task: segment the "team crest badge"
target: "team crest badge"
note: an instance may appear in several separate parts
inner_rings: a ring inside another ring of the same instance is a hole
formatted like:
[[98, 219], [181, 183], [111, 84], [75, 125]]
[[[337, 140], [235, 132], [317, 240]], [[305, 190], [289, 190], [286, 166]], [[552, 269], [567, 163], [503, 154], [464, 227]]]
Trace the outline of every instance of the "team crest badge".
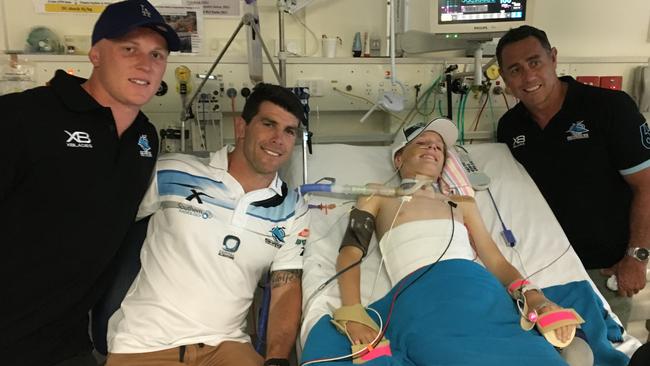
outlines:
[[284, 239], [286, 235], [284, 228], [285, 227], [283, 227], [276, 226], [271, 229], [271, 234], [275, 240], [280, 242], [284, 243]]
[[569, 136], [567, 136], [567, 141], [571, 141], [581, 139], [585, 139], [589, 138], [589, 130], [585, 127], [584, 122], [585, 121], [577, 121], [572, 124], [570, 128], [565, 132], [569, 133]]
[[641, 140], [642, 144], [646, 149], [650, 149], [650, 128], [647, 123], [644, 122], [640, 127]]
[[147, 137], [148, 136], [143, 134], [139, 137], [138, 141], [138, 145], [141, 149], [140, 154], [143, 157], [152, 157], [151, 148]]

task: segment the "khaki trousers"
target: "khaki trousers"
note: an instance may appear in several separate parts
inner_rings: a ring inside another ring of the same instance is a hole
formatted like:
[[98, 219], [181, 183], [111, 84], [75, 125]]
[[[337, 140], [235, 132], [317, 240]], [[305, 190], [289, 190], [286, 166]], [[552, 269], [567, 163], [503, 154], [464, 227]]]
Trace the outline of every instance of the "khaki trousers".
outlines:
[[254, 349], [250, 343], [244, 343], [229, 341], [225, 341], [216, 346], [212, 346], [201, 344], [188, 345], [159, 351], [143, 353], [109, 353], [105, 366], [178, 366], [182, 365], [195, 366], [263, 366], [264, 360]]

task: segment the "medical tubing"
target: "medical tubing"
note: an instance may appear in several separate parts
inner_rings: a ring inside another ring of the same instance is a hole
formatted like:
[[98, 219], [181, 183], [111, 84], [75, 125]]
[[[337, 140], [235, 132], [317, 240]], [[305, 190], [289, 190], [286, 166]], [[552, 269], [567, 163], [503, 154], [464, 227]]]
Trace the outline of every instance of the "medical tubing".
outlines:
[[331, 277], [317, 288], [317, 292], [321, 291], [330, 283], [334, 280], [339, 277], [346, 272], [351, 269], [358, 265], [362, 262], [363, 257], [362, 256], [359, 260], [346, 267]]
[[487, 193], [488, 191], [489, 196], [497, 214], [499, 220], [501, 224], [503, 230], [508, 230], [501, 216], [500, 212], [493, 196], [490, 189], [488, 187], [487, 189]]
[[460, 144], [464, 144], [464, 106], [466, 99], [466, 95], [461, 93], [461, 97], [459, 105], [459, 111], [458, 115], [459, 125], [459, 140]]
[[462, 104], [464, 96], [465, 95], [461, 94], [458, 100], [457, 113], [457, 126], [459, 131], [459, 135], [458, 142], [463, 145], [463, 138], [462, 133], [463, 129], [462, 125], [461, 112]]
[[494, 112], [493, 103], [493, 99], [490, 93], [488, 93], [489, 106], [493, 129], [494, 140], [496, 141], [497, 137], [497, 128], [498, 126]]
[[371, 187], [347, 185], [323, 184], [305, 184], [300, 186], [300, 193], [303, 194], [314, 192], [322, 192], [337, 193], [355, 195], [369, 195], [392, 196], [398, 195], [396, 188], [380, 187]]

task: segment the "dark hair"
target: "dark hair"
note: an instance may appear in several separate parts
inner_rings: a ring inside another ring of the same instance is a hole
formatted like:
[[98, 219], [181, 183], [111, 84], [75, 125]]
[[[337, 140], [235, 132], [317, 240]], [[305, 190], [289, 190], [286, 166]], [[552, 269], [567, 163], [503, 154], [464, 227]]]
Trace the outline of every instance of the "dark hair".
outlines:
[[503, 48], [509, 44], [520, 41], [529, 37], [533, 37], [537, 39], [543, 48], [550, 52], [551, 52], [552, 48], [545, 32], [537, 28], [528, 25], [524, 25], [517, 28], [510, 29], [498, 42], [496, 50], [497, 59], [500, 66], [502, 66], [502, 54]]
[[252, 118], [258, 113], [260, 104], [266, 101], [270, 102], [284, 109], [296, 117], [301, 123], [305, 124], [305, 112], [302, 104], [296, 95], [288, 89], [278, 85], [263, 83], [258, 83], [253, 89], [253, 91], [247, 99], [241, 115], [247, 124], [251, 122]]

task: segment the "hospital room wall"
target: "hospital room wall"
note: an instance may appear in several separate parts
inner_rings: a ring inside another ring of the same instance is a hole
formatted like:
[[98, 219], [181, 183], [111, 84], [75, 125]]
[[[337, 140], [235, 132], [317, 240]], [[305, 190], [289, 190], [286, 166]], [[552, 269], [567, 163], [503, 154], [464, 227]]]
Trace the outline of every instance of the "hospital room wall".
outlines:
[[[344, 135], [362, 136], [368, 141], [380, 140], [399, 125], [413, 105], [415, 84], [421, 84], [424, 91], [439, 74], [445, 63], [458, 63], [460, 69], [472, 70], [472, 60], [452, 52], [432, 54], [397, 61], [397, 77], [407, 85], [407, 108], [394, 119], [382, 112], [375, 112], [364, 124], [358, 123], [359, 118], [368, 110], [381, 91], [392, 88], [384, 73], [390, 69], [387, 59], [349, 58], [354, 31], [377, 33], [385, 40], [386, 18], [386, 2], [374, 0], [316, 0], [297, 15], [314, 33], [314, 37], [290, 16], [286, 15], [288, 50], [304, 55], [317, 57], [290, 58], [288, 66], [288, 86], [306, 82], [321, 87], [322, 96], [311, 96], [312, 126], [316, 141], [333, 141]], [[623, 89], [629, 91], [634, 67], [645, 64], [650, 53], [649, 30], [650, 2], [646, 0], [627, 0], [614, 7], [610, 1], [576, 0], [538, 0], [533, 3], [533, 24], [546, 30], [552, 42], [560, 50], [558, 73], [569, 75], [623, 75]], [[0, 49], [22, 49], [31, 26], [42, 25], [50, 27], [60, 35], [69, 34], [88, 35], [97, 15], [37, 14], [31, 1], [17, 0], [0, 0], [4, 8], [0, 6]], [[196, 56], [172, 56], [165, 79], [170, 86], [170, 92], [164, 97], [155, 97], [145, 109], [159, 127], [177, 126], [181, 100], [175, 91], [173, 69], [180, 65], [188, 65], [195, 73], [207, 71], [213, 59], [236, 26], [238, 19], [206, 19], [203, 52]], [[238, 90], [250, 84], [246, 76], [245, 39], [242, 31], [216, 71], [223, 76], [224, 85]], [[84, 56], [27, 56], [37, 63], [37, 84], [44, 84], [57, 68], [69, 69], [82, 76], [90, 74], [90, 66]], [[277, 14], [274, 0], [259, 0], [262, 33], [273, 50], [278, 38]], [[489, 134], [493, 129], [493, 124], [507, 108], [503, 96], [491, 94], [493, 109], [486, 105], [478, 130]], [[412, 29], [426, 29], [432, 2], [422, 0], [411, 0]], [[322, 34], [342, 37], [336, 60], [320, 58], [320, 38]], [[470, 94], [466, 105], [465, 122], [468, 129], [480, 110], [480, 98]], [[230, 100], [222, 96], [219, 100], [224, 116], [224, 136], [231, 136]], [[274, 82], [269, 66], [265, 67], [265, 80]], [[240, 110], [244, 99], [236, 97], [234, 110]], [[455, 116], [459, 99], [456, 95], [453, 101], [453, 111]], [[356, 97], [342, 95], [347, 88]], [[516, 101], [511, 97], [507, 97], [510, 107]], [[208, 88], [219, 88], [210, 82]]]
[[[596, 57], [613, 56], [650, 56], [650, 2], [643, 0], [628, 0], [617, 2], [602, 0], [528, 0], [532, 5], [533, 25], [543, 28], [564, 56]], [[297, 15], [317, 36], [316, 40], [291, 17], [287, 15], [287, 38], [291, 46], [309, 54], [320, 49], [320, 35], [340, 36], [344, 44], [339, 49], [339, 56], [349, 56], [354, 35], [356, 31], [374, 33], [385, 39], [386, 27], [386, 2], [375, 0], [315, 0]], [[31, 27], [37, 25], [49, 26], [60, 35], [88, 35], [97, 15], [37, 14], [32, 1], [18, 0], [0, 0], [0, 49], [21, 49]], [[205, 22], [207, 54], [217, 51], [209, 46], [218, 45], [220, 39], [228, 38], [238, 22], [239, 18], [221, 19], [210, 18]], [[278, 34], [276, 0], [258, 0], [263, 35], [270, 40], [277, 40]], [[433, 0], [406, 0], [410, 5], [410, 29], [428, 30]]]

